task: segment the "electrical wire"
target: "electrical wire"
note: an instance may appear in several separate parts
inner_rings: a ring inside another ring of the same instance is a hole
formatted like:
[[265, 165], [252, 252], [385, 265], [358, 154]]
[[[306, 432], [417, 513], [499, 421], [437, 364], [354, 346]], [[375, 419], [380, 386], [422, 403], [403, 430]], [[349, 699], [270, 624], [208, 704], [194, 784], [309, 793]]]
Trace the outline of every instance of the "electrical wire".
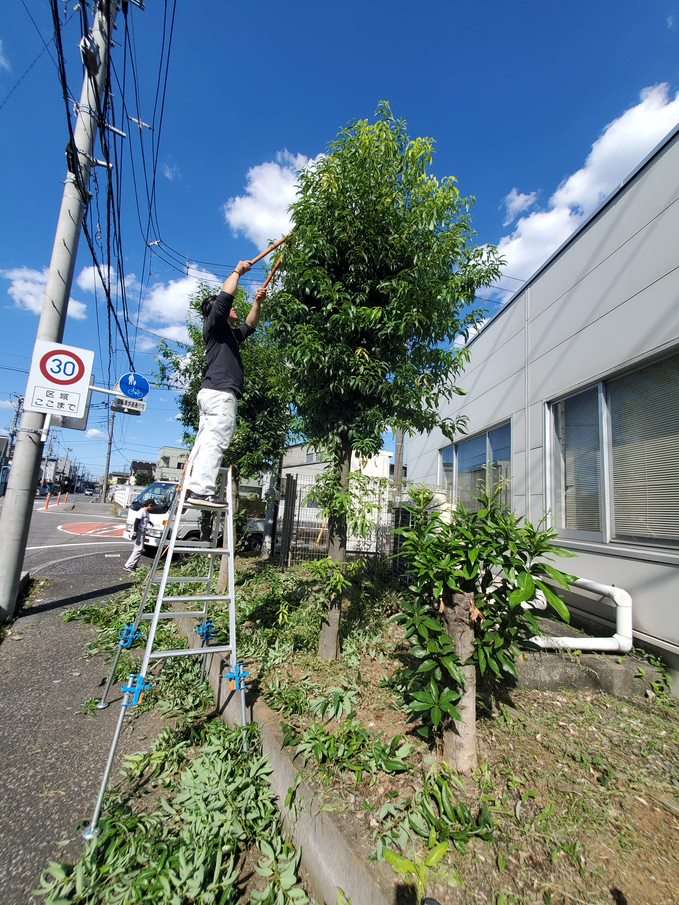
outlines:
[[[57, 0], [50, 0], [50, 6], [52, 13], [58, 64], [58, 75], [64, 101], [69, 140], [68, 149], [69, 167], [81, 197], [84, 205], [89, 205], [89, 195], [84, 180], [70, 116], [69, 103], [70, 95], [67, 79], [60, 21]], [[95, 267], [105, 291], [108, 309], [114, 319], [117, 329], [120, 334], [129, 359], [130, 366], [134, 368], [132, 357], [126, 338], [115, 307], [111, 298], [110, 285], [104, 278], [101, 267], [88, 226], [86, 215], [82, 221], [82, 230], [87, 242]]]
[[35, 30], [40, 38], [43, 45], [43, 50], [47, 53], [58, 72], [59, 69], [57, 61], [53, 55], [49, 45], [51, 41], [49, 42], [45, 39], [39, 26], [38, 25], [25, 0], [20, 0], [21, 3]]
[[[13, 83], [0, 101], [0, 110], [2, 110], [15, 92], [20, 86], [33, 69], [46, 53], [51, 53], [49, 45], [55, 42], [55, 34], [53, 34], [49, 41], [45, 42], [41, 32], [37, 29], [43, 43], [43, 47], [40, 51]], [[78, 9], [73, 9], [65, 19], [63, 25], [66, 26], [71, 20]], [[58, 69], [57, 61], [52, 58], [54, 62]]]

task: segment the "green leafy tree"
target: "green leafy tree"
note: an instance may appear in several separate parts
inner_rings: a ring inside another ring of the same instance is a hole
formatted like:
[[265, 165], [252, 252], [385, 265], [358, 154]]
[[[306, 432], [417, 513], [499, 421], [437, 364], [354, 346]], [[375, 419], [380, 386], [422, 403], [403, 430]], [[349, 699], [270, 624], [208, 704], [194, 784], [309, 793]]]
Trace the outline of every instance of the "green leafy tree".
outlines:
[[399, 616], [418, 664], [410, 676], [408, 693], [410, 714], [422, 720], [420, 735], [440, 741], [444, 758], [459, 771], [469, 774], [476, 765], [476, 673], [501, 681], [515, 677], [518, 644], [541, 631], [532, 611], [522, 605], [542, 594], [548, 607], [559, 617], [568, 622], [570, 612], [552, 585], [568, 588], [574, 578], [553, 566], [553, 557], [571, 555], [554, 544], [556, 533], [522, 521], [500, 503], [501, 489], [480, 498], [481, 508], [475, 513], [459, 505], [448, 520], [435, 506], [432, 490], [422, 488], [413, 490], [409, 526], [398, 530], [402, 538], [399, 554], [407, 567], [413, 596]]
[[[394, 117], [387, 103], [382, 103], [373, 123], [363, 119], [342, 130], [325, 155], [300, 174], [298, 199], [292, 207], [293, 230], [281, 252], [282, 282], [269, 307], [273, 334], [283, 347], [289, 365], [296, 409], [307, 441], [330, 452], [338, 505], [329, 509], [330, 556], [339, 563], [346, 558], [347, 498], [352, 450], [365, 457], [378, 453], [386, 428], [428, 432], [438, 426], [448, 438], [463, 426], [463, 419], [442, 417], [441, 405], [461, 391], [455, 382], [469, 355], [453, 343], [481, 317], [475, 301], [478, 290], [499, 277], [499, 260], [493, 248], [475, 245], [470, 216], [471, 200], [462, 196], [454, 177], [437, 178], [432, 171], [434, 143], [430, 138], [409, 138], [405, 122]], [[321, 636], [320, 655], [331, 659], [338, 654], [339, 609], [331, 610]]]
[[[291, 406], [291, 381], [280, 350], [266, 324], [260, 323], [258, 329], [241, 347], [245, 376], [244, 392], [239, 404], [236, 431], [225, 457], [225, 464], [235, 466], [241, 477], [253, 477], [277, 465], [293, 426], [293, 416]], [[191, 342], [188, 352], [181, 354], [164, 343], [161, 347], [161, 379], [170, 386], [182, 388], [179, 404], [180, 420], [185, 429], [184, 438], [188, 445], [192, 443], [198, 428], [199, 416], [197, 396], [202, 384], [205, 364], [205, 351], [200, 314], [201, 302], [214, 293], [208, 286], [201, 286], [191, 300], [190, 309], [195, 315], [189, 317], [187, 327]], [[235, 302], [239, 314], [243, 319], [248, 307], [244, 290], [239, 290]]]

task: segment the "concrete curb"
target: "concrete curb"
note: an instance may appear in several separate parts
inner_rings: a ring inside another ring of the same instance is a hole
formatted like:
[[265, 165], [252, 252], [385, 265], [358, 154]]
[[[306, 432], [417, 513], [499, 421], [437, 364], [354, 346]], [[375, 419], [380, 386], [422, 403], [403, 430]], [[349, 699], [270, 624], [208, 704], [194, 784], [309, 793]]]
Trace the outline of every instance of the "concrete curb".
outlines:
[[[248, 703], [248, 718], [258, 723], [261, 729], [263, 752], [272, 766], [270, 784], [276, 796], [286, 829], [301, 853], [301, 867], [306, 886], [315, 899], [325, 905], [336, 905], [340, 888], [354, 905], [393, 905], [411, 902], [410, 888], [398, 882], [390, 868], [384, 863], [369, 863], [365, 854], [341, 827], [341, 815], [323, 810], [323, 804], [310, 786], [302, 780], [297, 788], [292, 811], [284, 805], [288, 790], [297, 782], [300, 773], [289, 751], [283, 747], [279, 718], [264, 702], [258, 700]], [[230, 726], [241, 726], [240, 701], [238, 695], [227, 693], [225, 681], [220, 677], [228, 667], [224, 661], [213, 655], [208, 678], [216, 698], [218, 715]], [[181, 633], [193, 642], [193, 620], [178, 618], [177, 623]]]
[[645, 699], [651, 684], [661, 678], [660, 672], [653, 666], [628, 654], [604, 654], [533, 651], [522, 652], [517, 661], [517, 688], [557, 692], [565, 689], [602, 692], [621, 698], [641, 700]]

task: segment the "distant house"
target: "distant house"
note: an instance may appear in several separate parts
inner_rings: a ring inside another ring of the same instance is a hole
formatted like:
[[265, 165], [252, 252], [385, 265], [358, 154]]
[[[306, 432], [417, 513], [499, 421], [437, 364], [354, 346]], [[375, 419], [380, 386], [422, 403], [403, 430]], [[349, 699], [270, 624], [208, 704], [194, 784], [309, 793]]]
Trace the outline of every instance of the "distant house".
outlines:
[[180, 447], [164, 447], [159, 450], [159, 456], [158, 461], [155, 467], [155, 480], [160, 481], [169, 481], [178, 482], [181, 478], [184, 467], [188, 458], [189, 452], [186, 448]]
[[[289, 474], [313, 477], [322, 472], [328, 467], [329, 459], [323, 454], [317, 451], [310, 445], [306, 443], [297, 443], [288, 447], [283, 455], [282, 472], [283, 477]], [[376, 455], [364, 460], [360, 459], [356, 454], [352, 454], [351, 471], [360, 471], [369, 477], [388, 478], [390, 474], [391, 453], [383, 450]]]
[[133, 460], [130, 467], [130, 484], [140, 487], [144, 487], [153, 482], [156, 465], [154, 462], [150, 462]]
[[[679, 683], [679, 238], [679, 127], [672, 132], [519, 290], [468, 344], [470, 360], [458, 381], [467, 393], [444, 404], [441, 415], [468, 417], [468, 434], [452, 445], [439, 431], [411, 437], [408, 452], [409, 480], [434, 486], [448, 485], [457, 501], [475, 507], [479, 488], [502, 486], [505, 499], [515, 512], [537, 523], [544, 518], [558, 532], [560, 545], [576, 554], [563, 565], [571, 574], [624, 588], [633, 596], [634, 639], [664, 657]], [[600, 633], [613, 633], [614, 612], [601, 599], [581, 593], [571, 599], [573, 613]]]
[[108, 482], [109, 486], [127, 484], [129, 479], [129, 476], [127, 472], [120, 472], [110, 471], [108, 477]]

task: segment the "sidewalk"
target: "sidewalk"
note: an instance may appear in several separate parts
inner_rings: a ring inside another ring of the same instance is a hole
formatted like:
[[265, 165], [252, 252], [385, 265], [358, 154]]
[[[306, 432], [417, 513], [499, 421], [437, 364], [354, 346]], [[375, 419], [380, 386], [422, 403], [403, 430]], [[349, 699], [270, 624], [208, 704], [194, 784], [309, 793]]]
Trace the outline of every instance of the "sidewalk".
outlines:
[[[16, 620], [0, 646], [0, 762], [2, 769], [0, 800], [0, 886], [2, 905], [21, 905], [41, 901], [31, 896], [41, 871], [49, 860], [73, 860], [82, 846], [79, 824], [90, 817], [118, 713], [117, 695], [111, 707], [92, 716], [81, 713], [83, 701], [100, 695], [107, 659], [101, 656], [86, 658], [86, 647], [95, 629], [77, 622], [63, 623], [65, 610], [98, 602], [104, 605], [109, 596], [130, 585], [118, 559], [108, 559], [102, 554], [63, 562], [50, 571], [49, 584], [39, 600]], [[154, 736], [156, 720], [151, 713], [129, 723], [121, 747], [121, 754], [143, 749]]]

